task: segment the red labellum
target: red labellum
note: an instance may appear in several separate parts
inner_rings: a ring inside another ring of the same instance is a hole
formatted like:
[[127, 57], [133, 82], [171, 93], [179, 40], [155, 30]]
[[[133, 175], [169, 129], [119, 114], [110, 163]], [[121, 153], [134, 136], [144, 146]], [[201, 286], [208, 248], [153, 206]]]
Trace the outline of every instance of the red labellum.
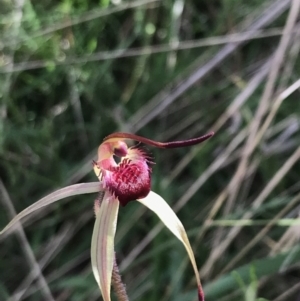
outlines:
[[[203, 136], [186, 140], [166, 142], [159, 142], [133, 134], [127, 133], [114, 133], [106, 137], [98, 149], [98, 160], [94, 163], [97, 167], [98, 176], [108, 190], [118, 199], [122, 206], [124, 206], [130, 201], [146, 197], [150, 191], [151, 181], [150, 175], [152, 171], [148, 164], [153, 164], [150, 157], [141, 149], [140, 150], [137, 146], [129, 148], [124, 141], [128, 139], [138, 141], [138, 142], [161, 148], [174, 148], [192, 146], [200, 143], [210, 138], [215, 133], [211, 132]], [[113, 156], [121, 157], [121, 161], [118, 165]]]
[[151, 181], [150, 174], [151, 170], [145, 161], [140, 160], [133, 162], [131, 160], [125, 159], [116, 167], [111, 168], [110, 172], [106, 174], [103, 178], [106, 186], [118, 199], [122, 206], [124, 206], [130, 201], [143, 198], [147, 196], [150, 191]]

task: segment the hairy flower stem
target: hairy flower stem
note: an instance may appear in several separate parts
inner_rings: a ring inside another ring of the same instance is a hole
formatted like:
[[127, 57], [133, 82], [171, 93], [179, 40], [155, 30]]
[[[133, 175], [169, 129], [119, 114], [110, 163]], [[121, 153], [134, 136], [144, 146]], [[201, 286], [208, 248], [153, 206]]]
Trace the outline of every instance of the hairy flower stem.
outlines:
[[116, 260], [116, 256], [115, 254], [114, 261], [112, 277], [112, 283], [115, 293], [117, 297], [118, 301], [129, 301], [124, 283], [122, 282], [118, 266]]

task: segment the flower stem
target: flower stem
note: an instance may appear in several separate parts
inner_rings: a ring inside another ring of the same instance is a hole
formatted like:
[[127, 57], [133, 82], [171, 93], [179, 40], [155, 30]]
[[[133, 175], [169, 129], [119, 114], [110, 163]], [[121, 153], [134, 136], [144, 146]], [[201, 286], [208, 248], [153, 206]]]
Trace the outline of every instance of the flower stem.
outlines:
[[115, 293], [117, 297], [118, 301], [129, 301], [124, 283], [122, 282], [118, 266], [116, 260], [116, 255], [114, 258], [113, 272], [112, 275], [112, 283]]

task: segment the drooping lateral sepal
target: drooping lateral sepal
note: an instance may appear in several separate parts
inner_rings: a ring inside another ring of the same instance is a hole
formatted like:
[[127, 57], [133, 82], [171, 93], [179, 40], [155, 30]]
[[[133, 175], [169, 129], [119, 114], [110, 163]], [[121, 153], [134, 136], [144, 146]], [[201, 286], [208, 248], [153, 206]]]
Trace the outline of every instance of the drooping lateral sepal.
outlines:
[[111, 282], [114, 257], [114, 239], [116, 230], [119, 202], [116, 198], [112, 197], [110, 193], [106, 192], [99, 208], [95, 209], [96, 219], [92, 236], [91, 251], [91, 257], [93, 273], [101, 291], [104, 301], [111, 301], [110, 293], [111, 289]]
[[164, 199], [157, 194], [151, 191], [146, 198], [136, 200], [144, 205], [157, 214], [157, 215], [165, 225], [183, 244], [187, 252], [193, 267], [195, 275], [197, 281], [198, 291], [198, 301], [204, 301], [204, 295], [201, 283], [200, 278], [193, 251], [188, 238], [185, 230], [182, 224], [174, 212]]
[[72, 185], [63, 188], [55, 191], [39, 200], [33, 204], [26, 208], [13, 218], [9, 223], [0, 233], [0, 235], [4, 233], [13, 227], [18, 222], [23, 218], [37, 210], [60, 200], [61, 199], [76, 195], [98, 192], [102, 190], [102, 185], [97, 182], [90, 183], [84, 183]]

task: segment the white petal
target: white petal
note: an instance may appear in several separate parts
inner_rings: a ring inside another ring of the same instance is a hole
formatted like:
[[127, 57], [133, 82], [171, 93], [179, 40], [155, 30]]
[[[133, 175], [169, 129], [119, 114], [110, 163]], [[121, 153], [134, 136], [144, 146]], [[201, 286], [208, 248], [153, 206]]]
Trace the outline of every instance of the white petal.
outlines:
[[110, 301], [111, 281], [113, 267], [114, 253], [114, 240], [116, 228], [118, 211], [119, 207], [119, 201], [111, 196], [108, 192], [106, 192], [100, 207], [96, 214], [96, 219], [92, 236], [91, 253], [92, 269], [96, 280], [98, 284], [102, 294], [104, 301]]
[[91, 183], [85, 183], [72, 185], [58, 190], [46, 196], [33, 204], [22, 211], [12, 219], [8, 225], [0, 232], [0, 236], [2, 234], [12, 227], [21, 219], [31, 213], [41, 208], [57, 201], [64, 198], [71, 196], [83, 194], [99, 192], [100, 190], [100, 182], [93, 182]]
[[100, 170], [96, 164], [94, 164], [93, 167], [94, 171], [96, 175], [99, 179], [100, 181], [101, 179], [101, 168]]
[[198, 270], [193, 252], [185, 230], [182, 224], [174, 212], [164, 199], [157, 194], [151, 191], [146, 198], [137, 200], [144, 205], [157, 214], [157, 215], [165, 225], [183, 244], [188, 254], [194, 270], [197, 282], [198, 288], [198, 300], [204, 300], [204, 297], [199, 275]]

